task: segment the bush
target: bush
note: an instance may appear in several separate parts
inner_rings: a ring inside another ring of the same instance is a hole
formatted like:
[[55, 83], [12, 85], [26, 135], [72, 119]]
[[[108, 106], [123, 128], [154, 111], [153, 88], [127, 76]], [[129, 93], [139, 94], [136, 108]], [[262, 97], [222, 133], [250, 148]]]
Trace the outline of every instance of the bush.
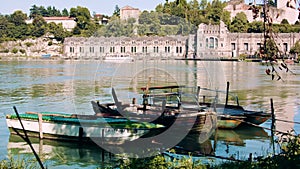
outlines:
[[3, 49], [5, 50], [1, 50], [0, 53], [9, 53], [9, 50], [7, 49]]
[[17, 48], [13, 48], [11, 52], [15, 54], [18, 53], [19, 50]]
[[34, 45], [34, 44], [30, 42], [26, 42], [25, 45], [28, 47], [30, 47]]
[[23, 49], [20, 49], [19, 52], [23, 54], [27, 52]]
[[52, 46], [53, 44], [52, 40], [51, 42], [50, 40], [48, 43], [48, 46]]
[[247, 54], [240, 54], [239, 57], [239, 59], [244, 60], [247, 58]]

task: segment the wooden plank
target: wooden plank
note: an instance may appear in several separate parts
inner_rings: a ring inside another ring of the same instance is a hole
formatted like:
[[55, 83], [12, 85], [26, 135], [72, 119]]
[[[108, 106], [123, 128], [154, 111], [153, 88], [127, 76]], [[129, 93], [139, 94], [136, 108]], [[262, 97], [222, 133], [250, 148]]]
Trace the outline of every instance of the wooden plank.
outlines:
[[38, 117], [39, 129], [39, 138], [42, 139], [43, 139], [43, 131], [42, 126], [43, 122], [42, 117], [43, 115], [40, 113], [38, 113]]

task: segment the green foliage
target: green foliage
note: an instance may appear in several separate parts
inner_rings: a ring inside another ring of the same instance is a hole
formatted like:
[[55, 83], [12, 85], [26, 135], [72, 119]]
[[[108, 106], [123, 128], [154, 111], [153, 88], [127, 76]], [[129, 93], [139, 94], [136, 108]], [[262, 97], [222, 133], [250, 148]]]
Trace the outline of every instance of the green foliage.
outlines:
[[239, 57], [239, 59], [244, 60], [246, 59], [247, 55], [248, 54], [240, 54]]
[[47, 24], [47, 32], [48, 32], [53, 35], [54, 35], [54, 38], [58, 41], [63, 41], [65, 37], [69, 36], [68, 35], [66, 31], [64, 31], [64, 29], [62, 25], [63, 24], [55, 24], [54, 22], [50, 22], [52, 23]]
[[27, 52], [23, 49], [19, 49], [20, 53], [24, 54], [25, 53]]
[[279, 58], [280, 56], [280, 55], [279, 51], [278, 46], [277, 46], [275, 41], [271, 39], [268, 39], [266, 42], [266, 50], [265, 48], [266, 52], [265, 50], [266, 56], [268, 58]]
[[246, 14], [243, 12], [239, 12], [241, 13], [237, 13], [237, 14], [233, 19], [229, 28], [231, 32], [241, 32], [246, 33], [248, 29], [248, 22]]
[[65, 7], [62, 11], [62, 16], [69, 16], [69, 13], [67, 9]]
[[134, 36], [134, 31], [137, 27], [135, 24], [136, 20], [133, 18], [131, 18], [126, 21], [121, 21], [119, 17], [115, 16], [112, 16], [110, 23], [110, 24], [104, 26], [98, 30], [96, 34], [97, 36], [114, 37], [126, 36], [130, 37]]
[[184, 157], [180, 159], [172, 159], [168, 160], [162, 155], [156, 155], [158, 156], [143, 158], [121, 159], [119, 161], [119, 168], [122, 169], [129, 169], [133, 168], [138, 169], [145, 169], [143, 168], [152, 169], [168, 169], [172, 168], [173, 169], [179, 169], [183, 168], [188, 169], [205, 169], [209, 167], [203, 164], [199, 161], [193, 161], [191, 156], [187, 157]]
[[66, 12], [65, 10], [67, 9], [64, 9], [63, 14], [63, 15], [61, 14], [60, 10], [57, 9], [53, 6], [54, 7], [48, 6], [47, 9], [43, 6], [39, 6], [39, 7], [35, 5], [34, 5], [30, 8], [30, 12], [29, 17], [34, 19], [35, 17], [39, 15], [45, 17], [60, 16], [68, 16], [67, 10]]
[[290, 50], [290, 53], [295, 54], [299, 54], [300, 52], [300, 44], [299, 39], [295, 44]]
[[50, 40], [48, 43], [48, 46], [52, 46], [53, 44], [52, 40], [51, 42]]
[[8, 21], [12, 23], [16, 26], [24, 25], [26, 24], [25, 20], [27, 19], [27, 15], [21, 11], [17, 10], [19, 11], [16, 11], [8, 17]]
[[259, 21], [255, 21], [251, 23], [248, 23], [249, 26], [247, 32], [250, 33], [263, 33], [264, 29], [263, 22]]
[[0, 53], [9, 53], [9, 49], [4, 49], [0, 51]]
[[281, 24], [289, 24], [288, 20], [287, 19], [283, 19], [281, 22]]
[[11, 52], [15, 54], [18, 53], [19, 50], [17, 48], [13, 48]]
[[32, 42], [25, 42], [25, 45], [28, 47], [30, 47], [34, 45]]
[[10, 156], [9, 155], [8, 159], [3, 159], [5, 160], [0, 161], [0, 168], [3, 169], [22, 169], [26, 168], [30, 169], [39, 168], [39, 167], [36, 162], [37, 161], [32, 159], [20, 158], [21, 157], [14, 158]]
[[118, 16], [119, 18], [120, 14], [120, 9], [117, 4], [115, 7], [115, 9], [113, 13], [114, 16]]

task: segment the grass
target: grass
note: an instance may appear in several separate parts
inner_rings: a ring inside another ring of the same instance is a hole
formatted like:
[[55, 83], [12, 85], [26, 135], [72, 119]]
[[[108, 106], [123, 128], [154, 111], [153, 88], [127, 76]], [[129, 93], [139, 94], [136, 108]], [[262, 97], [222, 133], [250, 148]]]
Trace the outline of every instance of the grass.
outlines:
[[5, 160], [0, 161], [0, 169], [32, 169], [39, 168], [39, 165], [38, 167], [37, 162], [35, 159], [31, 159], [19, 158], [21, 157], [14, 158], [10, 156], [8, 159], [3, 159]]

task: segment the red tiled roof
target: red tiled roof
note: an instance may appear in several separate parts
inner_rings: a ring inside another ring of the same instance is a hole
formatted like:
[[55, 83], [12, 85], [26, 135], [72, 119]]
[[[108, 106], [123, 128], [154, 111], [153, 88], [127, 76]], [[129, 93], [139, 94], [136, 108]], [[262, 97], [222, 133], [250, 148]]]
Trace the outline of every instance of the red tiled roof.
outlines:
[[126, 5], [128, 6], [126, 6], [120, 9], [123, 10], [140, 10], [138, 8], [134, 8], [130, 6]]

